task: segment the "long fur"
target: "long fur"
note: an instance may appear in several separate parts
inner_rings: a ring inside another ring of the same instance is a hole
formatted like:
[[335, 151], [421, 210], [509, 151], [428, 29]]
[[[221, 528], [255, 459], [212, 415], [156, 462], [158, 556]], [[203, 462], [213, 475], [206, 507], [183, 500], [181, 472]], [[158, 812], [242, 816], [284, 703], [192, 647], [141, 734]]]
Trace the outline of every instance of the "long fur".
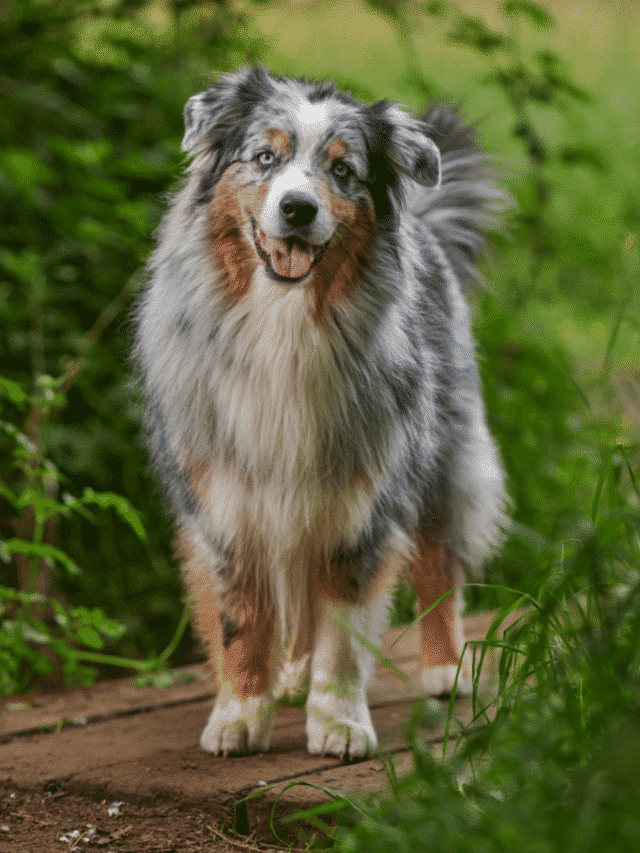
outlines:
[[[151, 455], [181, 532], [187, 574], [215, 593], [223, 626], [221, 656], [246, 616], [247, 589], [275, 626], [274, 649], [294, 643], [320, 661], [320, 647], [331, 647], [318, 601], [334, 600], [354, 609], [374, 607], [377, 627], [394, 575], [415, 557], [417, 536], [437, 535], [457, 572], [475, 570], [498, 540], [503, 521], [504, 477], [484, 416], [468, 307], [462, 295], [482, 246], [482, 233], [500, 200], [486, 163], [457, 115], [441, 106], [418, 120], [393, 103], [361, 104], [328, 84], [274, 77], [258, 66], [224, 77], [186, 105], [184, 146], [191, 158], [186, 178], [162, 222], [148, 270], [148, 287], [138, 309], [136, 353], [144, 383]], [[333, 733], [325, 737], [327, 752], [349, 749]], [[277, 655], [269, 653], [269, 678], [275, 678]], [[318, 209], [311, 223], [305, 221], [305, 203]], [[220, 748], [235, 752], [240, 742], [230, 738]], [[294, 214], [284, 211], [287, 198], [294, 198]]]

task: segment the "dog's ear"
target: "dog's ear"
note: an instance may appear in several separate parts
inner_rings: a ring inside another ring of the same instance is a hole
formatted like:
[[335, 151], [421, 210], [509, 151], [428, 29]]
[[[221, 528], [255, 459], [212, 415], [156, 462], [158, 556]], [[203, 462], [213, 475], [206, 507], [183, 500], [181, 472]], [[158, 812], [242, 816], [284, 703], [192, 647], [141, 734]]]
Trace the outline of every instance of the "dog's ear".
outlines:
[[214, 95], [214, 87], [206, 91], [190, 97], [185, 106], [184, 113], [185, 132], [182, 141], [181, 147], [183, 151], [188, 152], [193, 151], [206, 137], [207, 133], [215, 124], [220, 113], [219, 106], [219, 101]]
[[370, 113], [380, 128], [384, 128], [385, 153], [394, 171], [411, 179], [424, 186], [435, 188], [440, 184], [441, 166], [440, 152], [435, 142], [427, 136], [424, 125], [396, 104], [382, 101], [370, 106]]
[[440, 186], [441, 176], [441, 158], [440, 151], [435, 142], [424, 133], [418, 126], [415, 131], [403, 128], [397, 135], [395, 144], [396, 150], [399, 154], [399, 165], [411, 178], [423, 186], [434, 188]]
[[195, 155], [204, 150], [216, 149], [230, 136], [235, 135], [253, 111], [256, 105], [273, 91], [272, 79], [267, 71], [261, 66], [253, 66], [219, 78], [211, 88], [190, 98], [184, 108], [185, 132], [182, 142], [182, 150]]

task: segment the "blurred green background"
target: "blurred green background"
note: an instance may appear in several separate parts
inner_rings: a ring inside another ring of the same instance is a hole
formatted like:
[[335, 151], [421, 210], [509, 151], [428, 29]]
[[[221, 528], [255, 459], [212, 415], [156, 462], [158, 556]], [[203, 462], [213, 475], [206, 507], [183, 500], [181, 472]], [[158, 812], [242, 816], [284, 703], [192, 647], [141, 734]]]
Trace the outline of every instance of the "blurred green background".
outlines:
[[[114, 673], [105, 653], [129, 660], [156, 658], [171, 640], [171, 663], [187, 661], [196, 653], [189, 632], [174, 634], [185, 610], [179, 573], [172, 556], [171, 527], [149, 474], [140, 429], [140, 401], [129, 363], [132, 306], [166, 194], [181, 175], [182, 106], [190, 95], [207, 87], [215, 72], [260, 60], [276, 73], [330, 78], [362, 99], [394, 98], [417, 110], [438, 97], [453, 102], [477, 125], [481, 144], [495, 155], [514, 202], [482, 268], [487, 285], [472, 296], [489, 419], [508, 469], [514, 524], [505, 548], [486, 569], [492, 589], [469, 589], [470, 608], [501, 604], [500, 584], [537, 595], [592, 532], [602, 501], [637, 500], [638, 439], [640, 432], [640, 319], [638, 289], [638, 243], [640, 228], [640, 10], [636, 0], [425, 2], [418, 0], [325, 0], [321, 2], [252, 2], [7, 0], [0, 12], [0, 221], [0, 419], [0, 694]], [[411, 593], [401, 589], [393, 617], [396, 622], [411, 618]], [[147, 536], [141, 539], [131, 507], [138, 511]]]

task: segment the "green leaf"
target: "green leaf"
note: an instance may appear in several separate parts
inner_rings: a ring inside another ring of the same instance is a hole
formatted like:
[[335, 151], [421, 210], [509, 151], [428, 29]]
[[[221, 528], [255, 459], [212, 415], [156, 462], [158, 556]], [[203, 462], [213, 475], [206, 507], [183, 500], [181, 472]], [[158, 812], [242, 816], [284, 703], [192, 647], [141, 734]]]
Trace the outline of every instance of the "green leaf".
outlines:
[[44, 521], [62, 511], [64, 506], [33, 488], [26, 488], [18, 497], [17, 502], [17, 506], [22, 508], [32, 506], [38, 520]]
[[[38, 593], [29, 593], [24, 591], [16, 590], [10, 587], [0, 586], [0, 601], [5, 600], [13, 602], [19, 602], [22, 604], [32, 604], [39, 605], [45, 602], [44, 596]], [[0, 540], [0, 548], [5, 544]]]
[[141, 521], [140, 515], [127, 499], [120, 495], [110, 492], [95, 492], [93, 489], [87, 488], [79, 500], [83, 504], [93, 504], [103, 508], [113, 508], [120, 516], [131, 528], [141, 541], [147, 541], [147, 536]]
[[108, 157], [113, 152], [113, 143], [105, 139], [101, 139], [81, 142], [70, 141], [61, 137], [50, 140], [50, 147], [62, 158], [73, 165], [90, 166], [100, 163]]
[[67, 613], [64, 607], [59, 602], [54, 599], [52, 599], [50, 603], [54, 611], [55, 619], [56, 623], [62, 628], [67, 628], [69, 624], [69, 618]]
[[98, 632], [92, 627], [88, 625], [82, 625], [77, 630], [77, 636], [79, 641], [84, 645], [96, 650], [103, 648], [103, 642]]
[[117, 167], [119, 172], [132, 178], [145, 179], [157, 179], [161, 171], [139, 153], [130, 153], [117, 161]]
[[96, 607], [87, 614], [94, 628], [111, 639], [119, 639], [126, 631], [125, 627], [116, 621], [112, 619], [107, 618], [102, 608]]
[[457, 21], [455, 27], [448, 35], [449, 40], [455, 43], [467, 45], [484, 54], [490, 54], [505, 47], [509, 44], [509, 39], [501, 33], [489, 29], [480, 18], [462, 15]]
[[597, 146], [586, 143], [579, 143], [577, 144], [565, 144], [560, 146], [559, 151], [559, 156], [562, 162], [570, 166], [581, 166], [588, 167], [599, 173], [605, 173], [607, 170], [607, 162], [603, 153], [599, 150]]
[[445, 0], [428, 0], [424, 4], [424, 10], [426, 13], [435, 17], [442, 17], [449, 9], [451, 4]]
[[81, 573], [79, 568], [69, 556], [59, 549], [53, 546], [45, 544], [30, 543], [19, 539], [14, 538], [6, 541], [0, 541], [0, 550], [5, 550], [10, 553], [19, 553], [61, 563], [70, 574], [77, 575]]
[[28, 400], [28, 395], [18, 383], [4, 377], [0, 376], [0, 389], [13, 404], [23, 407]]
[[30, 625], [23, 624], [22, 629], [22, 635], [25, 640], [41, 645], [48, 645], [51, 639], [51, 633], [48, 627], [43, 622], [36, 620]]
[[507, 0], [503, 5], [503, 12], [507, 15], [521, 15], [528, 18], [530, 22], [535, 26], [542, 29], [548, 29], [554, 25], [555, 21], [551, 14], [543, 7], [532, 0]]
[[3, 248], [0, 252], [0, 266], [8, 273], [21, 282], [27, 285], [37, 284], [42, 288], [46, 283], [46, 278], [42, 269], [43, 260], [41, 256], [28, 249], [18, 253], [9, 251]]
[[145, 234], [149, 232], [151, 225], [150, 208], [145, 200], [123, 202], [115, 206], [115, 211], [126, 223], [130, 227], [141, 234]]
[[[19, 504], [18, 500], [9, 487], [0, 482], [0, 495], [9, 503], [15, 508], [19, 508]], [[2, 559], [1, 554], [0, 559]]]
[[46, 166], [28, 149], [20, 148], [11, 148], [0, 154], [0, 168], [18, 190], [25, 190], [30, 193], [38, 183], [54, 184], [58, 181], [55, 172]]
[[373, 11], [378, 12], [390, 18], [391, 20], [396, 21], [400, 20], [401, 16], [401, 9], [404, 4], [401, 0], [365, 0], [365, 4], [370, 7]]

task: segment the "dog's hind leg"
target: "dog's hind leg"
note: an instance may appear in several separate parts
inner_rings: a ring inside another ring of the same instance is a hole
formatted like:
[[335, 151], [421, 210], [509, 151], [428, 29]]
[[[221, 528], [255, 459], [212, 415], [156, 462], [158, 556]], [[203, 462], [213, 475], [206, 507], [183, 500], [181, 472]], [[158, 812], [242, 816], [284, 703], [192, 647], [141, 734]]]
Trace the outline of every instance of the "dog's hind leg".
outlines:
[[275, 702], [272, 691], [274, 622], [271, 614], [263, 609], [254, 588], [248, 585], [234, 599], [233, 608], [225, 607], [220, 591], [220, 583], [215, 566], [197, 538], [182, 531], [178, 540], [187, 585], [193, 601], [195, 626], [209, 652], [210, 661], [217, 677], [218, 693], [213, 710], [201, 735], [200, 744], [206, 750], [215, 754], [243, 753], [268, 750], [274, 720]]
[[[417, 555], [412, 566], [414, 583], [418, 598], [418, 613], [431, 608], [420, 620], [421, 648], [420, 681], [427, 695], [436, 695], [452, 693], [455, 684], [457, 694], [469, 694], [471, 690], [471, 672], [470, 657], [468, 653], [463, 654], [464, 640], [461, 616], [462, 597], [456, 576], [458, 572], [445, 544], [433, 536], [419, 538], [417, 544]], [[434, 607], [436, 601], [446, 595], [444, 599]], [[462, 666], [457, 670], [462, 657]]]

